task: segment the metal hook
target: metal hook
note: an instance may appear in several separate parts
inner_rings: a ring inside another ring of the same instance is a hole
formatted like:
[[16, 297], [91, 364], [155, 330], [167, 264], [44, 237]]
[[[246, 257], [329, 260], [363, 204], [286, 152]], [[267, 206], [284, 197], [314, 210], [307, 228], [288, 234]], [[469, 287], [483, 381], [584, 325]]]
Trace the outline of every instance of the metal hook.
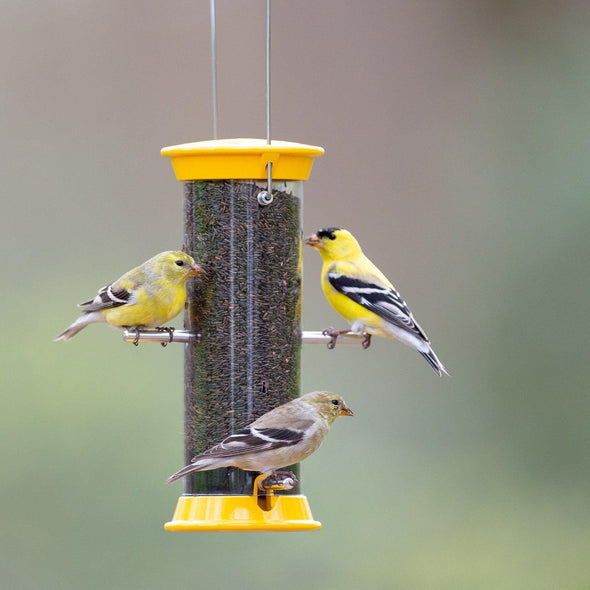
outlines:
[[259, 192], [257, 196], [258, 203], [262, 206], [266, 206], [270, 205], [273, 201], [273, 197], [272, 192], [270, 194], [268, 191], [264, 190], [260, 192]]
[[270, 205], [273, 201], [272, 188], [272, 162], [267, 162], [267, 189], [262, 191], [258, 193], [257, 198], [258, 201], [261, 206], [266, 206]]

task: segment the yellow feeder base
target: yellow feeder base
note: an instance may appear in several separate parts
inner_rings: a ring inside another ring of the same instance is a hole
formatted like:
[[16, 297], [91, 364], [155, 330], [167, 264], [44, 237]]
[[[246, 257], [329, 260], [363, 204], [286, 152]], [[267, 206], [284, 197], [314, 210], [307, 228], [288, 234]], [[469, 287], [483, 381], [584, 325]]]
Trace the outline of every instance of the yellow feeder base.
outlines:
[[165, 524], [164, 528], [169, 531], [201, 532], [238, 531], [246, 532], [279, 531], [300, 531], [321, 529], [321, 523], [314, 520], [306, 497], [299, 495], [237, 496], [231, 495], [187, 495], [179, 498], [172, 521]]

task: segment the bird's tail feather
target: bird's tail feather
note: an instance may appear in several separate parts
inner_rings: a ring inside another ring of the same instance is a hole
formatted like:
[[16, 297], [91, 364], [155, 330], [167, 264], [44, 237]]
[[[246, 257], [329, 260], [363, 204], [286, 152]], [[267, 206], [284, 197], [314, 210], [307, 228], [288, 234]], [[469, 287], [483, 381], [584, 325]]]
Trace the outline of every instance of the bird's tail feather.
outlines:
[[214, 462], [210, 460], [202, 460], [192, 463], [184, 467], [174, 474], [167, 479], [165, 483], [171, 483], [195, 471], [213, 469], [211, 468], [215, 468], [210, 465]]
[[450, 374], [444, 366], [440, 361], [432, 349], [430, 347], [428, 351], [419, 351], [438, 375], [438, 376], [442, 376], [443, 371], [446, 375], [450, 376]]
[[104, 321], [101, 314], [96, 312], [82, 315], [74, 322], [52, 340], [54, 341], [65, 340], [69, 340], [89, 324], [97, 322]]

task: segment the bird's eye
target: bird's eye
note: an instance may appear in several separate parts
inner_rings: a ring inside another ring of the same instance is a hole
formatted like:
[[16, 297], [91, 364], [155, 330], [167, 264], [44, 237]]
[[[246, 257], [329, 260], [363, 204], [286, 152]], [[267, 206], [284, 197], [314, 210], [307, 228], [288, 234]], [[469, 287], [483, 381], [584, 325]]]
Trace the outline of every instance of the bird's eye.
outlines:
[[176, 260], [175, 263], [177, 265], [180, 267], [184, 266], [184, 261], [180, 260]]
[[333, 399], [332, 401], [331, 399], [331, 403], [334, 405], [339, 405], [339, 401], [337, 399]]

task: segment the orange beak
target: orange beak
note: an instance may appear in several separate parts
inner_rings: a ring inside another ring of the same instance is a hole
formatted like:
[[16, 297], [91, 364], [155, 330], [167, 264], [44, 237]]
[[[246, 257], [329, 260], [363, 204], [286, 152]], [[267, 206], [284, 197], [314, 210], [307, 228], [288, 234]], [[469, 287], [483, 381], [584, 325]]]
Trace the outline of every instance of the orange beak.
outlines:
[[318, 234], [314, 234], [304, 239], [304, 243], [305, 245], [309, 245], [313, 247], [319, 247], [321, 243], [321, 239], [316, 235]]
[[201, 274], [203, 273], [203, 269], [195, 263], [192, 263], [190, 269], [191, 267], [191, 269], [188, 274], [191, 275], [196, 275]]
[[342, 408], [339, 413], [339, 416], [354, 416], [354, 415], [353, 411], [344, 404]]

